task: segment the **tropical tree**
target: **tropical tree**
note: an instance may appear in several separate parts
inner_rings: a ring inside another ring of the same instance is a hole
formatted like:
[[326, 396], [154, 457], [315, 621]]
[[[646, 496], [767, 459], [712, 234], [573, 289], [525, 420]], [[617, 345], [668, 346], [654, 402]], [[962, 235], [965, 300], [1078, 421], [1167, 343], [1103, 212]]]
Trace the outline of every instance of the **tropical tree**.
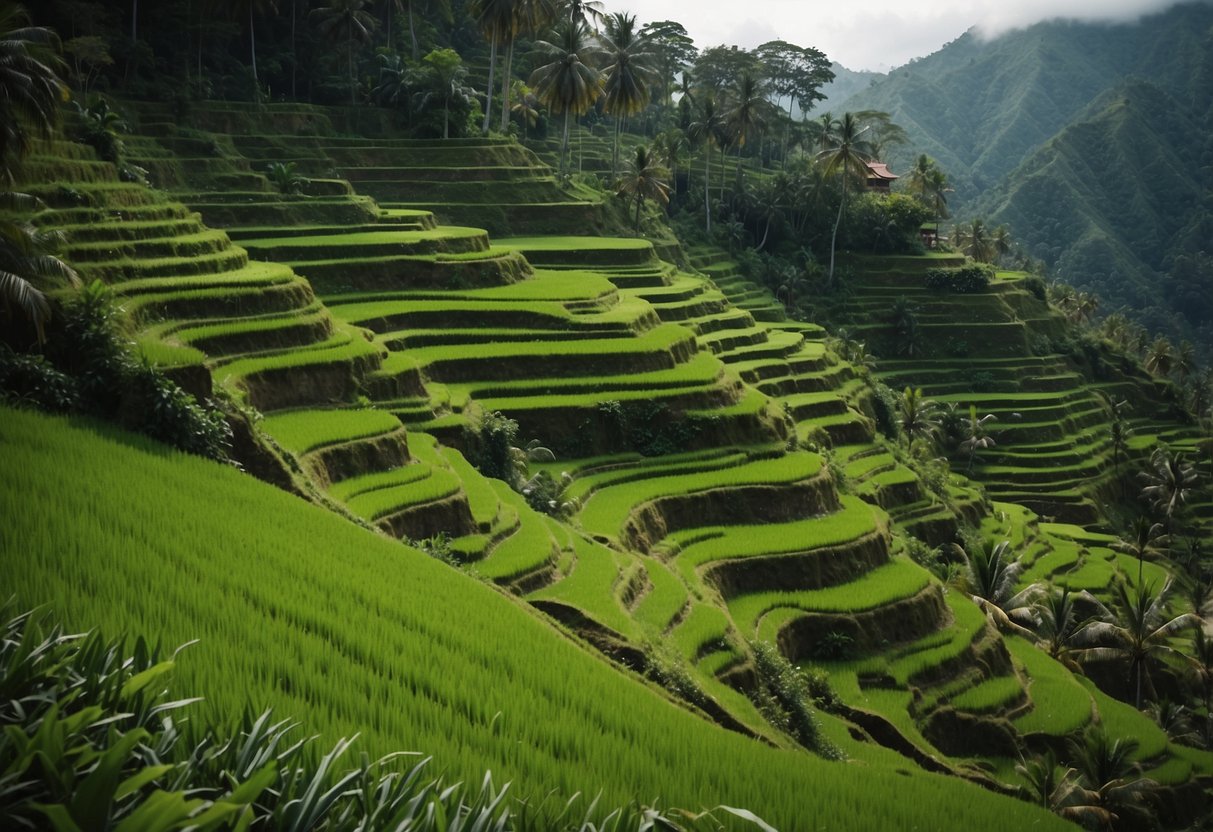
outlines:
[[1204, 727], [1203, 731], [1206, 744], [1213, 742], [1213, 638], [1206, 635], [1203, 627], [1196, 627], [1193, 634], [1192, 646], [1189, 652], [1188, 677], [1195, 685], [1205, 710]]
[[1110, 413], [1110, 421], [1108, 431], [1108, 436], [1112, 447], [1114, 472], [1118, 482], [1122, 482], [1122, 494], [1123, 488], [1120, 466], [1121, 461], [1128, 453], [1128, 441], [1134, 432], [1125, 417], [1125, 412], [1132, 407], [1127, 400], [1105, 397], [1105, 403]]
[[511, 85], [512, 97], [511, 112], [518, 118], [523, 130], [523, 139], [527, 139], [528, 129], [537, 125], [540, 114], [538, 100], [531, 89], [520, 81], [516, 81]]
[[1145, 484], [1141, 492], [1141, 497], [1150, 503], [1151, 507], [1164, 517], [1164, 527], [1169, 531], [1174, 517], [1186, 502], [1189, 492], [1198, 485], [1199, 477], [1194, 465], [1188, 462], [1183, 454], [1175, 454], [1160, 446], [1151, 454], [1150, 467], [1139, 475]]
[[1175, 359], [1173, 346], [1167, 338], [1159, 335], [1150, 346], [1144, 360], [1145, 369], [1153, 375], [1161, 377], [1169, 376]]
[[475, 92], [463, 82], [467, 76], [467, 72], [458, 53], [448, 47], [431, 51], [421, 61], [429, 70], [426, 80], [429, 89], [422, 94], [418, 104], [418, 109], [424, 109], [435, 97], [443, 103], [443, 139], [449, 138], [450, 106], [457, 100], [470, 101]]
[[386, 0], [387, 11], [386, 42], [390, 49], [392, 45], [391, 30], [393, 11], [404, 11], [407, 17], [411, 47], [412, 58], [414, 62], [420, 61], [420, 43], [416, 34], [415, 17], [415, 11], [419, 8], [435, 9], [446, 21], [452, 18], [451, 0]]
[[347, 67], [351, 107], [356, 103], [357, 84], [355, 74], [354, 53], [357, 43], [369, 43], [377, 22], [374, 16], [366, 9], [371, 0], [328, 0], [326, 5], [311, 12], [310, 17], [315, 23], [319, 32], [325, 37], [344, 41], [347, 54]]
[[929, 440], [934, 438], [940, 426], [937, 406], [935, 402], [924, 397], [921, 388], [912, 388], [907, 386], [898, 402], [898, 422], [907, 442], [907, 449], [912, 450], [915, 439]]
[[976, 217], [967, 225], [956, 229], [954, 233], [954, 243], [961, 252], [978, 261], [988, 263], [993, 261], [996, 255], [996, 249], [989, 230], [982, 219]]
[[511, 112], [512, 68], [515, 45], [520, 35], [537, 33], [553, 23], [559, 15], [558, 0], [514, 0], [512, 22], [509, 32], [505, 66], [502, 77], [502, 101], [500, 129], [503, 134], [508, 128], [509, 113]]
[[[1071, 655], [1072, 651], [1089, 643], [1089, 628], [1092, 623], [1110, 618], [1110, 614], [1101, 602], [1085, 590], [1073, 594], [1068, 588], [1061, 587], [1043, 596], [1034, 606], [1036, 621], [1036, 635], [1039, 642], [1043, 643], [1051, 657], [1075, 671], [1079, 668]], [[1083, 609], [1095, 610], [1094, 614], [1085, 616], [1081, 613]]]
[[471, 0], [468, 9], [478, 28], [490, 44], [489, 67], [482, 133], [488, 133], [492, 110], [492, 106], [498, 50], [501, 45], [511, 43], [516, 33], [518, 0]]
[[1167, 537], [1165, 527], [1160, 523], [1153, 523], [1144, 515], [1138, 517], [1130, 533], [1112, 543], [1110, 548], [1135, 557], [1138, 561], [1139, 566], [1136, 586], [1142, 586], [1144, 561], [1148, 555], [1157, 555], [1161, 553], [1160, 546], [1166, 543]]
[[678, 192], [678, 171], [683, 155], [690, 148], [685, 132], [678, 128], [672, 128], [658, 134], [655, 138], [653, 144], [654, 152], [664, 159], [671, 170], [670, 183], [672, 193], [676, 196]]
[[1169, 580], [1160, 592], [1154, 593], [1152, 587], [1140, 586], [1131, 591], [1124, 582], [1118, 582], [1115, 590], [1117, 620], [1094, 622], [1089, 627], [1091, 638], [1105, 645], [1085, 648], [1076, 652], [1084, 660], [1123, 660], [1128, 662], [1130, 680], [1135, 682], [1134, 704], [1140, 709], [1144, 682], [1149, 683], [1149, 664], [1161, 657], [1175, 657], [1182, 660], [1182, 654], [1169, 644], [1172, 637], [1187, 629], [1200, 626], [1200, 618], [1193, 613], [1184, 613], [1170, 618], [1167, 608], [1172, 585]]
[[266, 170], [266, 178], [283, 194], [299, 194], [307, 180], [297, 172], [297, 162], [291, 162], [273, 162], [268, 164]]
[[705, 230], [710, 233], [712, 216], [710, 193], [711, 150], [714, 145], [723, 146], [725, 125], [724, 116], [717, 107], [714, 96], [708, 94], [702, 98], [699, 107], [697, 120], [689, 125], [687, 133], [690, 141], [704, 148], [704, 189], [705, 211]]
[[899, 296], [894, 302], [890, 312], [892, 325], [896, 340], [898, 353], [913, 357], [918, 347], [919, 333], [918, 325], [917, 309], [906, 296]]
[[564, 21], [557, 26], [550, 40], [538, 40], [535, 45], [536, 52], [545, 62], [535, 69], [529, 81], [538, 99], [547, 106], [552, 113], [564, 113], [564, 120], [560, 172], [565, 174], [569, 139], [570, 117], [583, 115], [595, 102], [601, 93], [601, 75], [594, 65], [596, 49], [586, 24], [580, 21]]
[[613, 117], [615, 122], [612, 167], [613, 175], [619, 170], [619, 143], [622, 120], [644, 109], [650, 101], [650, 87], [659, 80], [654, 67], [656, 59], [651, 42], [639, 33], [635, 16], [621, 11], [607, 16], [600, 40], [602, 47], [600, 56], [603, 79], [603, 111]]
[[29, 26], [29, 16], [22, 6], [10, 2], [0, 3], [0, 178], [3, 184], [11, 184], [20, 159], [28, 152], [32, 140], [37, 137], [49, 138], [58, 121], [58, 105], [68, 99], [68, 90], [58, 75], [63, 66], [58, 56], [59, 42], [57, 35], [51, 29]]
[[641, 211], [644, 200], [650, 198], [664, 205], [669, 200], [668, 170], [660, 165], [659, 161], [647, 147], [641, 145], [636, 148], [635, 154], [629, 166], [617, 184], [618, 195], [634, 196], [636, 201], [635, 218], [635, 233], [639, 236]]
[[1111, 737], [1101, 726], [1089, 728], [1081, 738], [1072, 739], [1068, 744], [1069, 754], [1079, 783], [1086, 791], [1087, 799], [1079, 812], [1073, 813], [1072, 819], [1109, 828], [1118, 822], [1125, 828], [1141, 829], [1150, 827], [1153, 819], [1147, 804], [1158, 784], [1154, 781], [1140, 776], [1141, 766], [1133, 761], [1139, 746], [1137, 739], [1126, 737]]
[[1031, 639], [1032, 633], [1029, 627], [1035, 624], [1034, 600], [1045, 590], [1042, 584], [1034, 583], [1019, 591], [1014, 590], [1026, 565], [1014, 557], [1009, 541], [985, 540], [965, 548], [953, 543], [954, 552], [964, 561], [965, 567], [959, 579], [960, 586], [1000, 629], [1014, 631]]
[[969, 418], [965, 426], [965, 436], [960, 445], [961, 450], [968, 454], [968, 464], [965, 473], [971, 473], [972, 465], [979, 452], [995, 446], [997, 444], [993, 436], [989, 432], [987, 425], [996, 420], [996, 415], [988, 414], [978, 418], [975, 405], [970, 405]]
[[276, 14], [278, 10], [278, 0], [223, 0], [223, 4], [229, 14], [236, 20], [246, 21], [248, 27], [251, 67], [254, 84], [254, 95], [260, 101], [261, 91], [257, 67], [255, 31], [255, 17], [259, 15]]
[[1079, 774], [1073, 767], [1061, 767], [1054, 751], [1050, 749], [1042, 755], [1022, 759], [1015, 767], [1023, 782], [1019, 792], [1025, 800], [1053, 812], [1066, 819], [1085, 825], [1105, 825], [1110, 818], [1107, 812], [1099, 806], [1099, 795], [1079, 784]]
[[875, 155], [874, 147], [863, 137], [864, 130], [853, 113], [846, 113], [841, 121], [832, 124], [833, 128], [823, 133], [823, 142], [829, 146], [817, 156], [824, 165], [827, 175], [841, 175], [841, 199], [831, 238], [830, 263], [827, 280], [830, 286], [834, 287], [837, 232], [846, 206], [849, 181], [866, 176], [867, 164]]
[[738, 81], [734, 90], [732, 105], [726, 116], [726, 131], [731, 141], [737, 149], [738, 160], [737, 171], [738, 181], [741, 176], [741, 152], [749, 140], [758, 136], [765, 130], [768, 120], [765, 111], [770, 107], [765, 86], [759, 77], [750, 73], [744, 73]]
[[[79, 280], [74, 270], [53, 254], [66, 240], [61, 231], [39, 229], [29, 222], [0, 218], [0, 303], [7, 319], [18, 313], [33, 325], [38, 344], [45, 342], [45, 327], [51, 317], [51, 307], [44, 290], [63, 284], [79, 285]], [[43, 205], [30, 195], [6, 192], [0, 194], [0, 211], [30, 213]]]

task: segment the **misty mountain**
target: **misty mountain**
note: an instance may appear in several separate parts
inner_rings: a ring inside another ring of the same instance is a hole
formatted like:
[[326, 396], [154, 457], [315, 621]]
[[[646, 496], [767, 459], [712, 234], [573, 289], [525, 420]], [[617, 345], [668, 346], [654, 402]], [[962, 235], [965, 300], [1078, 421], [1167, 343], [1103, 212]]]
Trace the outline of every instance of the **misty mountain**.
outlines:
[[[905, 170], [917, 154], [927, 152], [946, 170], [956, 191], [951, 200], [954, 216], [983, 216], [1009, 225], [1015, 237], [1065, 281], [1102, 293], [1106, 308], [1127, 305], [1151, 326], [1187, 335], [1203, 324], [1205, 344], [1213, 344], [1213, 284], [1200, 285], [1202, 272], [1179, 258], [1212, 251], [1213, 197], [1213, 5], [1204, 2], [1179, 5], [1134, 24], [1102, 24], [1050, 21], [985, 41], [972, 30], [933, 54], [903, 66], [834, 107], [835, 111], [869, 109], [887, 110], [906, 131], [911, 143], [889, 154], [893, 170]], [[1170, 326], [1177, 313], [1187, 318]]]

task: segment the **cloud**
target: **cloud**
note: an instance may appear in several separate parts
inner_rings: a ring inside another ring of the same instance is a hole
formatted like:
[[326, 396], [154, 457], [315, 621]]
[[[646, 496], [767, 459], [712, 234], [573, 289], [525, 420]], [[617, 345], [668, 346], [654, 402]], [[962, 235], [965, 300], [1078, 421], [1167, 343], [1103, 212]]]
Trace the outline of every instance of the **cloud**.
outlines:
[[831, 4], [807, 3], [802, 0], [749, 0], [741, 5], [723, 0], [606, 0], [608, 11], [623, 10], [637, 14], [642, 22], [670, 19], [682, 22], [701, 49], [723, 43], [749, 48], [775, 38], [817, 47], [848, 68], [887, 70], [936, 51], [972, 27], [988, 38], [1044, 20], [1061, 17], [1086, 21], [1126, 22], [1174, 6], [1179, 0], [967, 0], [934, 0], [930, 3], [907, 4], [902, 0], [866, 0], [862, 3]]

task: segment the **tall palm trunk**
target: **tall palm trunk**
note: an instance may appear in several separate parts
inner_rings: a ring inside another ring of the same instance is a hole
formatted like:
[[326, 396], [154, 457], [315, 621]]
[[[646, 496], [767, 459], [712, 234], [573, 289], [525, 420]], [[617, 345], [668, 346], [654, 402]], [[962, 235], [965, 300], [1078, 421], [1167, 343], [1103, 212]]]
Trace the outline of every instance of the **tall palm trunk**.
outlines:
[[354, 68], [353, 57], [354, 37], [353, 39], [352, 22], [348, 33], [347, 56], [350, 90], [350, 101], [351, 107], [356, 105]]
[[561, 153], [560, 172], [563, 176], [566, 170], [566, 161], [569, 144], [569, 130], [571, 113], [571, 109], [566, 108], [565, 112]]
[[[831, 288], [834, 288], [835, 264], [836, 240], [838, 230], [841, 220], [846, 201], [847, 191], [847, 184], [846, 171], [844, 168], [842, 187], [842, 194], [839, 209], [834, 226], [831, 241], [830, 267], [827, 281]], [[969, 469], [971, 472], [972, 462], [972, 456], [970, 456], [969, 465]]]
[[640, 223], [641, 209], [644, 197], [642, 193], [638, 192], [637, 195], [637, 199], [635, 217], [635, 233], [638, 237], [640, 233]]
[[618, 178], [619, 160], [619, 147], [622, 117], [617, 114], [615, 118], [612, 163], [612, 178]]
[[706, 232], [711, 233], [711, 212], [710, 189], [710, 154], [711, 148], [710, 143], [705, 143], [705, 178], [704, 183]]
[[413, 7], [413, 3], [411, 0], [408, 6], [408, 20], [409, 30], [412, 48], [412, 54], [414, 62], [419, 61], [419, 42], [415, 30]]
[[491, 40], [489, 75], [486, 92], [486, 101], [482, 131], [484, 135], [488, 135], [492, 109], [492, 97], [494, 89], [495, 80], [495, 68], [497, 57], [497, 42], [495, 38]]
[[505, 65], [502, 80], [502, 107], [500, 129], [503, 134], [507, 133], [509, 117], [510, 93], [510, 84], [512, 68], [512, 59], [514, 51], [514, 41], [511, 39], [507, 52]]
[[248, 21], [249, 27], [251, 64], [255, 90], [255, 100], [260, 101], [261, 92], [259, 82], [256, 57], [255, 38], [253, 9], [254, 3], [250, 1], [249, 6], [249, 17]]
[[291, 96], [293, 101], [297, 99], [296, 85], [297, 65], [296, 38], [296, 31], [297, 13], [295, 0], [292, 0], [291, 5]]

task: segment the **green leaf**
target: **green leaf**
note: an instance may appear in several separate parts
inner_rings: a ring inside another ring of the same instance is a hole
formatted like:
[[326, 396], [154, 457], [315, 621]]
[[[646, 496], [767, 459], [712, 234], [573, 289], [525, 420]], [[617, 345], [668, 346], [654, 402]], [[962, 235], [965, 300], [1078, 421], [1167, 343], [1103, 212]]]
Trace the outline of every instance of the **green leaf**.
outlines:
[[133, 676], [124, 684], [121, 693], [123, 699], [129, 698], [145, 688], [157, 679], [171, 671], [174, 665], [173, 661], [169, 660], [157, 664], [152, 667]]
[[134, 811], [115, 828], [113, 832], [163, 832], [176, 828], [184, 821], [190, 820], [193, 813], [200, 807], [205, 805], [206, 801], [199, 799], [186, 799], [184, 792], [173, 792], [155, 791]]
[[34, 804], [34, 808], [47, 816], [56, 832], [81, 832], [80, 828], [73, 819], [65, 806], [60, 804], [50, 805]]
[[174, 765], [150, 766], [122, 782], [118, 787], [115, 793], [115, 800], [120, 800], [133, 793], [173, 769]]
[[123, 735], [106, 751], [90, 774], [81, 783], [71, 804], [71, 813], [74, 818], [100, 825], [108, 817], [124, 764], [134, 748], [148, 736], [146, 731], [138, 729]]
[[225, 802], [242, 805], [253, 803], [264, 789], [268, 787], [275, 781], [277, 774], [275, 765], [272, 761], [256, 772], [224, 798]]

